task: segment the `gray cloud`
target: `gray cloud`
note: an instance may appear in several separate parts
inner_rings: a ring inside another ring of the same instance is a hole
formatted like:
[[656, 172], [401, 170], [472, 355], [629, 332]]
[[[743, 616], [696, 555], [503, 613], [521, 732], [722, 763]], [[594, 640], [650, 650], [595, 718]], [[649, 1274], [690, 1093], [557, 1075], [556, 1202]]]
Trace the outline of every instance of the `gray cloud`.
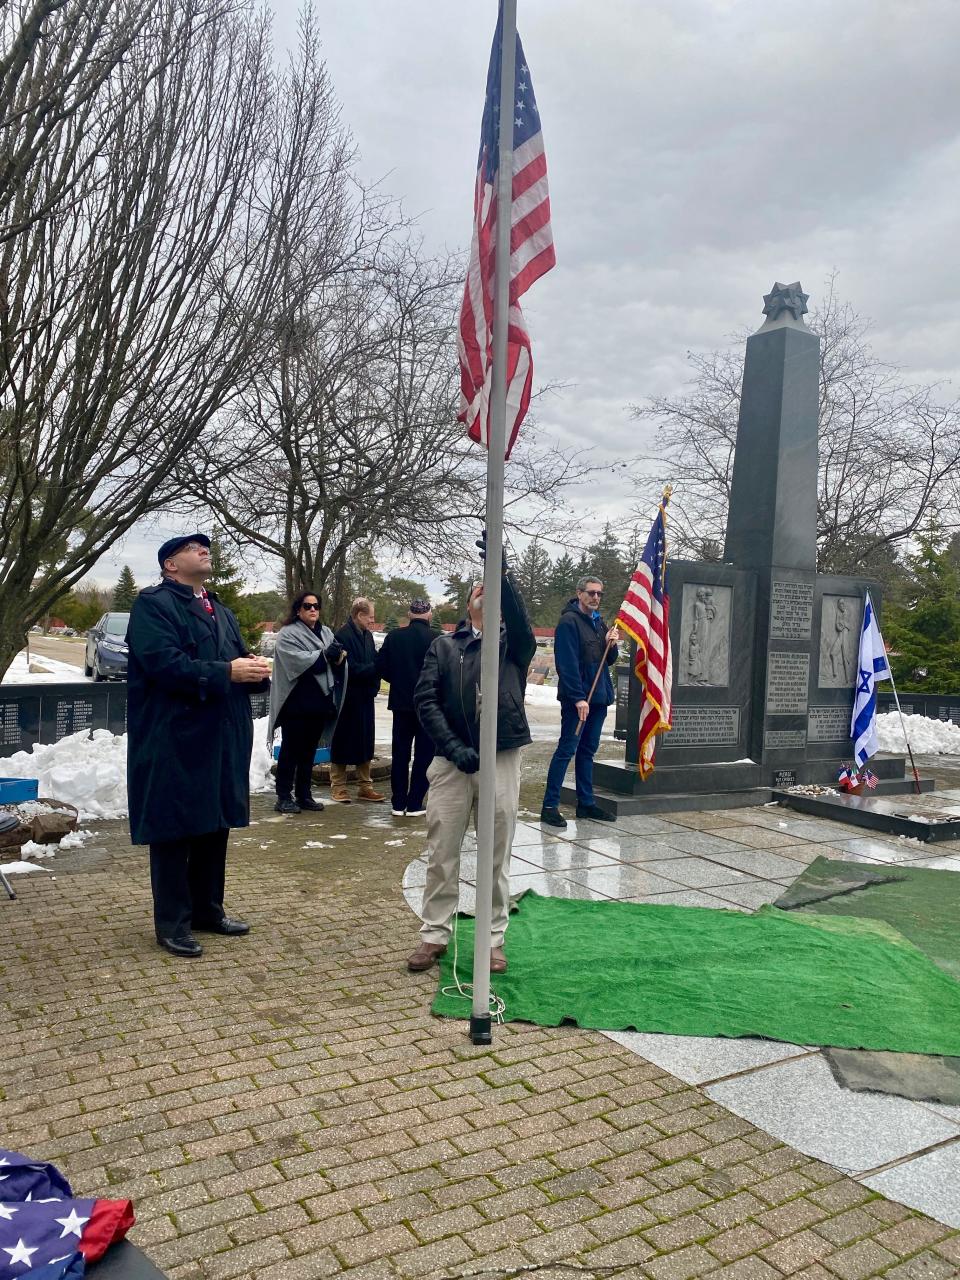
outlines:
[[[570, 384], [537, 408], [541, 428], [567, 443], [590, 441], [605, 455], [636, 451], [636, 432], [625, 406], [649, 394], [674, 392], [685, 380], [685, 352], [720, 345], [732, 331], [760, 324], [761, 295], [775, 279], [800, 279], [815, 301], [827, 276], [836, 268], [841, 295], [873, 320], [876, 352], [924, 379], [951, 379], [960, 371], [960, 315], [954, 259], [960, 231], [960, 100], [955, 90], [960, 8], [953, 0], [811, 0], [800, 6], [757, 0], [519, 0], [520, 28], [538, 97], [548, 157], [558, 266], [525, 297], [538, 381]], [[402, 198], [435, 249], [467, 246], [480, 112], [496, 5], [455, 0], [344, 0], [320, 6], [325, 58], [360, 151], [361, 172]], [[589, 504], [613, 516], [631, 506], [628, 481], [615, 476], [590, 494]], [[278, 47], [291, 40], [296, 24], [295, 0], [277, 0]]]

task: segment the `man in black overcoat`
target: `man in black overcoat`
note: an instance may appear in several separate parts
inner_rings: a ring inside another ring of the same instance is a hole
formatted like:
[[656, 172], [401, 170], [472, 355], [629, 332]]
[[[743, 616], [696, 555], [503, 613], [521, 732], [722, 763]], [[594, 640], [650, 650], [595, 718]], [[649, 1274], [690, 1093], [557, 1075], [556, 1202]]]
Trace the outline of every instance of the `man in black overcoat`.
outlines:
[[351, 803], [346, 783], [348, 765], [355, 765], [358, 784], [358, 800], [381, 803], [386, 797], [374, 789], [370, 770], [375, 747], [375, 718], [374, 701], [380, 686], [380, 678], [376, 669], [377, 654], [371, 630], [375, 620], [374, 607], [369, 599], [361, 597], [352, 602], [350, 620], [335, 633], [335, 638], [346, 651], [348, 665], [346, 691], [331, 746], [331, 798], [341, 803]]
[[269, 664], [246, 651], [235, 616], [202, 586], [212, 573], [209, 538], [199, 532], [167, 540], [157, 552], [163, 581], [140, 592], [132, 607], [128, 632], [128, 800], [132, 843], [149, 845], [156, 936], [159, 944], [174, 955], [191, 958], [203, 954], [192, 930], [238, 935], [249, 932], [247, 923], [228, 917], [223, 906], [228, 829], [249, 825], [249, 767], [252, 743], [251, 693], [268, 688]]
[[[428, 789], [427, 770], [435, 755], [433, 742], [419, 723], [414, 706], [414, 691], [421, 672], [426, 654], [436, 636], [431, 628], [432, 610], [428, 600], [414, 599], [409, 606], [407, 627], [394, 629], [386, 635], [377, 658], [377, 673], [389, 683], [388, 707], [393, 716], [391, 785], [392, 816], [421, 816], [425, 814], [425, 799]], [[410, 768], [412, 750], [414, 763]]]

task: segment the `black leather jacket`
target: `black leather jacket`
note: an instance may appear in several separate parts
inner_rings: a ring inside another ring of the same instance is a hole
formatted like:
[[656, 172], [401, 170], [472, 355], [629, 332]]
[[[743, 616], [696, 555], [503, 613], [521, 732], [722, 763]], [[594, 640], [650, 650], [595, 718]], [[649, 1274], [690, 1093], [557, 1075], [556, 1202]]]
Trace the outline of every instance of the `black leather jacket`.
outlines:
[[[414, 695], [415, 708], [421, 724], [434, 743], [437, 753], [449, 759], [457, 745], [467, 745], [479, 751], [479, 699], [481, 642], [468, 619], [460, 622], [452, 634], [438, 637], [427, 652]], [[497, 751], [508, 750], [530, 744], [531, 737], [524, 708], [524, 695], [528, 668], [536, 649], [536, 642], [520, 591], [509, 572], [502, 580], [502, 588], [498, 706]]]

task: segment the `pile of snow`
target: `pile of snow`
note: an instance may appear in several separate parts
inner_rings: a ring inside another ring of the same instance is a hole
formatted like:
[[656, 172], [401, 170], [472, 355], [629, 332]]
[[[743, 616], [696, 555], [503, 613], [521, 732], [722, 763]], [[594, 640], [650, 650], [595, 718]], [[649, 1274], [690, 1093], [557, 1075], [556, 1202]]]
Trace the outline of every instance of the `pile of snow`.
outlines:
[[[916, 754], [960, 754], [960, 727], [948, 721], [942, 721], [914, 714], [904, 714], [903, 720], [912, 750]], [[904, 754], [906, 747], [899, 716], [896, 711], [876, 716], [880, 751]]]
[[24, 874], [41, 870], [42, 868], [35, 863], [18, 860], [0, 865], [0, 871], [7, 875]]
[[556, 686], [540, 685], [535, 685], [527, 683], [524, 700], [528, 705], [546, 705], [558, 707], [557, 690]]
[[89, 679], [84, 676], [80, 668], [45, 656], [34, 655], [32, 661], [38, 666], [45, 668], [45, 672], [30, 673], [25, 651], [16, 656], [0, 682], [4, 684], [59, 683], [71, 682], [90, 683]]
[[85, 730], [65, 737], [53, 744], [35, 744], [30, 752], [21, 751], [3, 760], [3, 772], [7, 777], [37, 778], [40, 795], [71, 804], [77, 808], [82, 819], [124, 817], [127, 811], [126, 790], [126, 736], [117, 736], [105, 729], [97, 729], [90, 735]]
[[[81, 820], [121, 818], [127, 816], [126, 773], [127, 735], [115, 735], [104, 729], [97, 729], [90, 735], [85, 731], [70, 735], [53, 744], [35, 744], [30, 752], [19, 752], [2, 760], [3, 776], [38, 779], [40, 795], [71, 804], [78, 809]], [[265, 743], [267, 722], [265, 718], [254, 721], [254, 738], [249, 777], [251, 792], [270, 791], [273, 784], [270, 769], [273, 759]]]

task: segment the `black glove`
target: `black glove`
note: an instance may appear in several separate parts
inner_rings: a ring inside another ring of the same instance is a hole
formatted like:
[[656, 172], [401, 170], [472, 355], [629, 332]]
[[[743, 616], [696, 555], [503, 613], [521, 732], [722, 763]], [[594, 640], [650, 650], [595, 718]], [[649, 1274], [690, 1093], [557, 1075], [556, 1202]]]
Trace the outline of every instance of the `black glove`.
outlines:
[[324, 652], [325, 658], [332, 663], [336, 663], [346, 651], [342, 645], [338, 641], [334, 640], [329, 644]]
[[452, 751], [451, 758], [457, 769], [467, 774], [472, 774], [478, 771], [480, 766], [479, 754], [473, 748], [458, 744]]
[[[480, 560], [485, 563], [486, 551], [486, 540], [487, 534], [484, 528], [480, 539], [476, 541], [476, 545], [479, 549]], [[502, 574], [505, 575], [508, 571], [508, 565], [505, 547], [502, 547]]]

